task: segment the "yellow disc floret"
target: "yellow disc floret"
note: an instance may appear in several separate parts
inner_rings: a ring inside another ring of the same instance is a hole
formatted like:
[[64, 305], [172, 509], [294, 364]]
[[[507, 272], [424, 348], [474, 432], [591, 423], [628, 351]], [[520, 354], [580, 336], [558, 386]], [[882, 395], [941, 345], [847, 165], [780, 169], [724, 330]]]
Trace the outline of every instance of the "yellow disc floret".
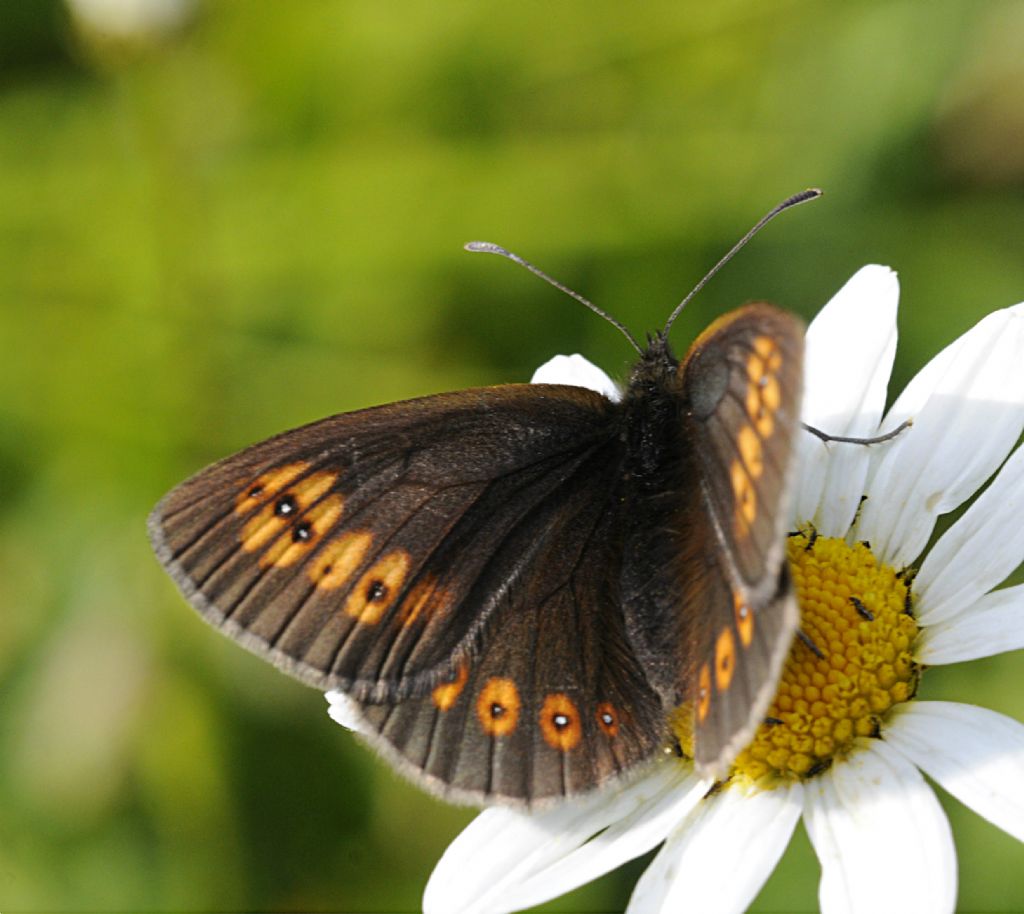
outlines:
[[878, 735], [882, 718], [893, 705], [910, 699], [916, 690], [919, 672], [910, 652], [918, 628], [911, 612], [910, 590], [906, 577], [876, 559], [867, 543], [847, 544], [843, 539], [819, 537], [810, 527], [788, 538], [788, 559], [801, 614], [801, 636], [794, 641], [774, 699], [751, 744], [735, 759], [733, 775], [746, 780], [805, 778], [827, 768], [833, 760], [851, 748], [856, 737]]
[[[767, 786], [776, 781], [813, 777], [852, 748], [857, 737], [877, 736], [886, 711], [915, 694], [920, 672], [910, 653], [917, 631], [908, 576], [878, 561], [867, 543], [848, 544], [843, 539], [820, 537], [809, 527], [789, 536], [788, 559], [801, 614], [800, 637], [794, 639], [775, 697], [751, 743], [736, 757], [730, 777]], [[692, 709], [684, 705], [673, 717], [673, 728], [685, 756], [692, 750]]]

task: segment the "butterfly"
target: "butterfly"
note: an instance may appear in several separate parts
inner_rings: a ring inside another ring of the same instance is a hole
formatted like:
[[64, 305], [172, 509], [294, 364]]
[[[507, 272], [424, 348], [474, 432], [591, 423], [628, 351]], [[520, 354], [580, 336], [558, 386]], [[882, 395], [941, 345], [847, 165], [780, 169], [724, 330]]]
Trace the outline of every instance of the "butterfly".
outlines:
[[554, 384], [510, 384], [423, 397], [334, 416], [273, 437], [202, 470], [164, 496], [150, 516], [149, 531], [156, 554], [189, 602], [216, 628], [311, 687], [346, 692], [360, 718], [359, 734], [411, 779], [453, 801], [531, 805], [586, 792], [642, 769], [673, 743], [669, 719], [681, 710], [691, 719], [693, 762], [700, 773], [720, 778], [764, 717], [799, 621], [784, 548], [800, 410], [804, 327], [797, 317], [763, 302], [746, 305], [712, 322], [679, 361], [668, 343], [668, 330], [685, 302], [770, 217], [821, 192], [807, 191], [778, 205], [746, 235], [642, 347], [619, 325], [640, 353], [618, 402], [582, 387]]

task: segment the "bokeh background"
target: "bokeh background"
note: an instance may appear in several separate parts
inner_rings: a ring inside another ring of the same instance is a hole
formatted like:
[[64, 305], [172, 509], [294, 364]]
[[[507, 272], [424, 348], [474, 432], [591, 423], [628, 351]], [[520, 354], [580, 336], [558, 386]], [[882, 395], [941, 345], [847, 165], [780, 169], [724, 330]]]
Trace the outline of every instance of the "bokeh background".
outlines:
[[[433, 863], [473, 812], [442, 805], [398, 779], [327, 717], [323, 697], [290, 681], [203, 625], [157, 566], [144, 535], [145, 514], [166, 489], [206, 463], [281, 429], [355, 407], [463, 386], [522, 380], [554, 353], [580, 351], [619, 375], [631, 356], [621, 337], [586, 310], [507, 263], [461, 252], [469, 238], [496, 240], [531, 258], [642, 332], [661, 323], [672, 306], [763, 211], [793, 191], [819, 184], [827, 197], [776, 221], [689, 307], [673, 331], [679, 346], [724, 308], [757, 296], [810, 316], [862, 263], [895, 266], [903, 286], [895, 391], [928, 357], [990, 310], [1024, 300], [1024, 6], [1016, 2], [861, 0], [519, 4], [464, 0], [406, 3], [132, 0], [13, 0], [0, 18], [0, 910], [415, 910]], [[963, 910], [1018, 911], [1024, 903], [1020, 845], [944, 796], [956, 836]], [[1024, 657], [1017, 653], [927, 674], [922, 694], [972, 701], [1024, 719]], [[815, 909], [818, 866], [801, 832], [754, 906], [765, 911]], [[547, 907], [571, 912], [621, 909], [644, 860]]]

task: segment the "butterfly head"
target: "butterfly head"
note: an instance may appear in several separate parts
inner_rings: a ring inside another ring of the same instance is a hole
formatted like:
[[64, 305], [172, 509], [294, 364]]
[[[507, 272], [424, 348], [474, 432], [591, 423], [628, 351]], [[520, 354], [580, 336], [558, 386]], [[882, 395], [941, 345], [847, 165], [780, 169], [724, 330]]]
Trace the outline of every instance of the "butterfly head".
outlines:
[[660, 330], [647, 334], [646, 344], [630, 372], [628, 390], [635, 393], [649, 395], [659, 390], [677, 391], [679, 383], [679, 360], [675, 355], [664, 331]]

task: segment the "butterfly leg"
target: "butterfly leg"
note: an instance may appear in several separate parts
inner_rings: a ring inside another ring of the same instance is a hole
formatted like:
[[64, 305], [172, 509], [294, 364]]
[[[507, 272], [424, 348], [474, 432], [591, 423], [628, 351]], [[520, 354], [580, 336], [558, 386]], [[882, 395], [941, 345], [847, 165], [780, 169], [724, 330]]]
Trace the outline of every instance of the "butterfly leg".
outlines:
[[818, 659], [825, 659], [825, 654], [817, 645], [803, 629], [797, 629], [797, 635], [799, 638]]
[[896, 428], [888, 433], [872, 437], [853, 437], [832, 435], [806, 423], [801, 423], [803, 429], [820, 439], [825, 444], [833, 442], [856, 444], [865, 446], [882, 443], [893, 439], [912, 426], [913, 420], [908, 418]]

